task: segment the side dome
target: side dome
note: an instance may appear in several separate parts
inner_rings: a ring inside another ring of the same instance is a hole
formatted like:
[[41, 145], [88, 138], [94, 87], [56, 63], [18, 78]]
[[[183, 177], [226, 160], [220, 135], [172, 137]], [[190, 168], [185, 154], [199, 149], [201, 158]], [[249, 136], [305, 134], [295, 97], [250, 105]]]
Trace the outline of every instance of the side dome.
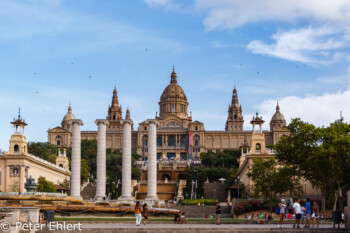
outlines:
[[68, 111], [66, 115], [64, 117], [62, 121], [62, 122], [66, 122], [73, 119], [77, 119], [76, 118], [72, 112], [72, 109], [70, 104], [68, 110]]
[[270, 123], [270, 130], [272, 131], [286, 126], [286, 121], [283, 115], [280, 111], [280, 108], [278, 103], [277, 102], [276, 110], [275, 114], [272, 117]]

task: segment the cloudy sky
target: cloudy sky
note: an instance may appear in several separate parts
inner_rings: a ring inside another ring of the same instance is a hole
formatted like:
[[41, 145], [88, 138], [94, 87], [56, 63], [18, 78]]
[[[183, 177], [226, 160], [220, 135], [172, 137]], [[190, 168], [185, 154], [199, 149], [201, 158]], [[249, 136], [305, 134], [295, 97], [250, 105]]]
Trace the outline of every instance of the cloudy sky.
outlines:
[[129, 107], [135, 123], [154, 117], [162, 91], [170, 81], [170, 74], [174, 64], [178, 75], [178, 81], [187, 95], [193, 119], [203, 122], [207, 130], [223, 130], [227, 115], [227, 108], [232, 96], [232, 88], [236, 85], [245, 118], [245, 129], [251, 129], [249, 121], [257, 110], [267, 122], [265, 128], [275, 110], [277, 99], [287, 122], [295, 116], [320, 126], [338, 120], [341, 110], [346, 121], [350, 120], [350, 1], [346, 0], [214, 0], [136, 0], [130, 1], [98, 0], [0, 0], [0, 149], [7, 151], [9, 138], [12, 131], [10, 122], [18, 113], [18, 108], [28, 124], [26, 134], [28, 141], [47, 141], [47, 129], [59, 125], [70, 103], [77, 118], [81, 118], [85, 123], [82, 130], [95, 130], [94, 119], [106, 117], [114, 86], [117, 86], [119, 99], [124, 111]]

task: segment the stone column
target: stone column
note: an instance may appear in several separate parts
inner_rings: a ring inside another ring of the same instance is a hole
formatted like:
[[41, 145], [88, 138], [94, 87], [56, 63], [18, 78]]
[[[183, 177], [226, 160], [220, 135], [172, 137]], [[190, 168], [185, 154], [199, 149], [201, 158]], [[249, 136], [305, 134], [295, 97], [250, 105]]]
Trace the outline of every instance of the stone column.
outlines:
[[94, 123], [98, 126], [97, 143], [97, 170], [96, 191], [96, 200], [102, 200], [106, 195], [106, 125], [108, 125], [108, 121], [104, 119], [97, 119]]
[[71, 166], [71, 196], [77, 198], [81, 199], [80, 191], [81, 179], [81, 135], [80, 126], [84, 124], [83, 123], [82, 120], [78, 119], [74, 119], [69, 122], [72, 126], [72, 145]]
[[123, 125], [123, 147], [122, 152], [123, 156], [122, 161], [122, 194], [120, 200], [127, 201], [133, 200], [133, 198], [131, 195], [131, 172], [132, 168], [131, 145], [132, 138], [131, 131], [131, 127], [133, 123], [134, 122], [130, 119], [126, 119], [121, 121]]
[[152, 119], [145, 122], [148, 124], [148, 162], [147, 160], [148, 165], [148, 169], [147, 176], [148, 174], [147, 187], [147, 195], [145, 200], [153, 201], [157, 201], [158, 200], [157, 193], [157, 151], [156, 136], [157, 138], [156, 132], [156, 128], [158, 124], [158, 121]]

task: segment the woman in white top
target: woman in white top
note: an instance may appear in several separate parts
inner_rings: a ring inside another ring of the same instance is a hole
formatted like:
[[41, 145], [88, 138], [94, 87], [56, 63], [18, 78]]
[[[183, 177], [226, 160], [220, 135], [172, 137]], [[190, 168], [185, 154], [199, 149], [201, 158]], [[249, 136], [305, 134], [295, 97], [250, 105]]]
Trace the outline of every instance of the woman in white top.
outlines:
[[283, 222], [286, 211], [286, 206], [285, 201], [286, 200], [282, 199], [280, 204], [279, 205], [279, 212], [280, 218], [279, 222], [278, 227], [282, 227], [281, 228], [283, 227]]

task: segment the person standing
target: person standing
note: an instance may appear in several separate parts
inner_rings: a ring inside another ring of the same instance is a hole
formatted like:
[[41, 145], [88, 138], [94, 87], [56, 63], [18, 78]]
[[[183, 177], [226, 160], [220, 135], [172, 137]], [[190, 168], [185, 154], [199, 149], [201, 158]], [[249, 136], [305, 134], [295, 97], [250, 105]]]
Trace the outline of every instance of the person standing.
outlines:
[[307, 198], [305, 206], [305, 215], [306, 223], [304, 227], [310, 227], [311, 211], [311, 207], [310, 200]]
[[297, 224], [297, 228], [300, 228], [299, 223], [300, 225], [301, 213], [300, 198], [298, 198], [296, 202], [293, 205], [294, 212], [296, 217], [296, 219], [293, 225], [293, 227], [294, 229], [296, 224]]
[[140, 226], [141, 220], [141, 211], [140, 202], [138, 201], [137, 200], [136, 204], [134, 212], [135, 212], [136, 220], [136, 226]]
[[148, 208], [146, 202], [143, 207], [143, 217], [145, 218], [144, 223], [145, 226], [148, 222], [149, 213]]
[[283, 222], [286, 212], [286, 208], [285, 199], [282, 199], [280, 204], [279, 205], [279, 218], [280, 216], [278, 227], [283, 228]]
[[314, 227], [314, 221], [316, 220], [317, 227], [319, 227], [319, 214], [320, 216], [319, 212], [319, 208], [317, 202], [314, 202], [313, 205], [313, 212], [312, 217], [313, 215], [312, 227]]
[[221, 207], [219, 202], [218, 201], [216, 208], [216, 215], [217, 225], [220, 225], [221, 223], [221, 219], [220, 221], [221, 215]]

